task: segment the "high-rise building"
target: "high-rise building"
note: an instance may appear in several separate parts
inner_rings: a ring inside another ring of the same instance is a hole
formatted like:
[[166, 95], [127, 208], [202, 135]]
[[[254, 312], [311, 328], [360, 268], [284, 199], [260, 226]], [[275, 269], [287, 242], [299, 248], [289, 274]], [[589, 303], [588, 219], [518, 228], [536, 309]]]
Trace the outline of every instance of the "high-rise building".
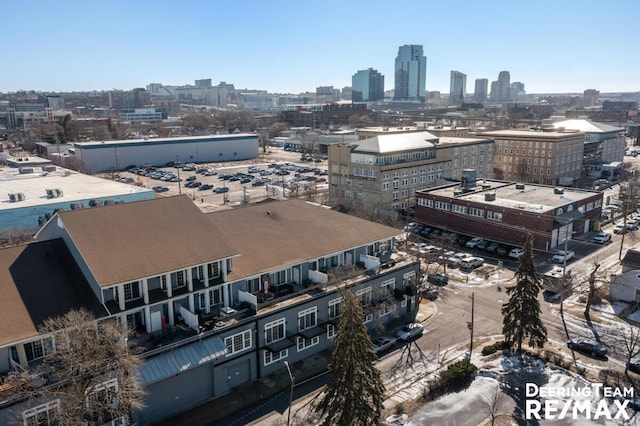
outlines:
[[477, 102], [483, 102], [487, 99], [488, 87], [488, 79], [483, 78], [481, 79], [476, 79], [475, 84], [474, 97]]
[[422, 45], [404, 45], [399, 47], [398, 54], [395, 60], [395, 83], [394, 100], [408, 100], [425, 102], [426, 64], [426, 56], [424, 56]]
[[497, 85], [497, 92], [496, 101], [506, 101], [511, 100], [510, 85], [510, 75], [509, 71], [501, 71], [498, 76]]
[[457, 104], [463, 100], [466, 95], [466, 74], [462, 73], [458, 71], [451, 71], [450, 78], [450, 85], [449, 98], [450, 104]]
[[599, 93], [599, 91], [594, 89], [588, 89], [584, 91], [583, 96], [583, 105], [586, 107], [592, 107], [596, 105], [598, 101]]
[[510, 86], [510, 98], [513, 100], [517, 99], [520, 97], [524, 97], [526, 94], [525, 87], [524, 83], [520, 82], [513, 82]]
[[352, 100], [355, 102], [371, 102], [385, 99], [384, 98], [384, 76], [376, 70], [369, 68], [370, 69], [357, 71], [352, 77]]
[[200, 88], [207, 88], [212, 86], [212, 79], [208, 78], [210, 79], [203, 79], [195, 80], [195, 87]]

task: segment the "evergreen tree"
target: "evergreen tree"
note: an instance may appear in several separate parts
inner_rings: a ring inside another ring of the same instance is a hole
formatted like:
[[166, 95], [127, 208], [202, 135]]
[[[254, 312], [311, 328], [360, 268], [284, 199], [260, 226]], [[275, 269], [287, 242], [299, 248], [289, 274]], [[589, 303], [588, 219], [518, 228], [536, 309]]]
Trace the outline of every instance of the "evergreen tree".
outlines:
[[373, 364], [374, 355], [373, 346], [363, 322], [364, 314], [361, 305], [352, 292], [344, 291], [344, 307], [337, 334], [334, 341], [335, 347], [329, 368], [330, 374], [330, 381], [325, 387], [316, 411], [325, 416], [324, 425], [350, 426], [355, 425], [379, 425], [384, 398], [385, 388], [381, 378], [380, 372]]
[[517, 344], [517, 351], [521, 352], [523, 340], [528, 337], [528, 344], [534, 347], [542, 347], [547, 340], [547, 332], [540, 317], [541, 311], [538, 295], [542, 289], [542, 279], [533, 260], [532, 236], [528, 235], [523, 248], [523, 253], [520, 257], [518, 269], [515, 275], [517, 285], [506, 288], [506, 293], [510, 296], [509, 301], [502, 306], [503, 324], [503, 332], [506, 342], [512, 347]]

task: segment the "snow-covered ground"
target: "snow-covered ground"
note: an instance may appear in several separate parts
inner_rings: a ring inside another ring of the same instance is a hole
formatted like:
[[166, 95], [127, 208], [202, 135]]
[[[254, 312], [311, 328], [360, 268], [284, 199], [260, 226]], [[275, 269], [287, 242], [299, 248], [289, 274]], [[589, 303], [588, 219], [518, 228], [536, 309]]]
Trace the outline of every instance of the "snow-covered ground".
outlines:
[[[428, 403], [411, 417], [408, 425], [473, 426], [481, 424], [489, 418], [491, 412], [489, 406], [497, 386], [504, 395], [499, 413], [514, 414], [524, 419], [527, 400], [540, 400], [544, 411], [544, 402], [557, 401], [558, 411], [553, 415], [557, 418], [550, 420], [535, 420], [534, 416], [520, 424], [564, 426], [612, 425], [636, 425], [640, 423], [632, 409], [625, 410], [625, 414], [618, 414], [618, 406], [612, 399], [602, 398], [601, 392], [596, 392], [590, 383], [581, 377], [561, 369], [553, 369], [547, 364], [537, 359], [516, 357], [494, 356], [491, 361], [473, 360], [479, 367], [478, 376], [467, 389], [446, 395]], [[572, 389], [579, 394], [572, 397], [549, 397], [545, 398], [527, 397], [525, 391], [526, 383], [534, 383], [549, 390]], [[573, 406], [561, 420], [560, 412], [566, 403], [572, 404], [576, 401], [582, 401], [589, 406], [590, 415], [584, 410], [573, 414]], [[598, 420], [593, 419], [601, 400], [606, 401], [606, 406], [611, 415], [620, 418], [608, 420], [602, 410]], [[630, 419], [623, 422], [626, 414]], [[542, 418], [544, 413], [540, 411]]]

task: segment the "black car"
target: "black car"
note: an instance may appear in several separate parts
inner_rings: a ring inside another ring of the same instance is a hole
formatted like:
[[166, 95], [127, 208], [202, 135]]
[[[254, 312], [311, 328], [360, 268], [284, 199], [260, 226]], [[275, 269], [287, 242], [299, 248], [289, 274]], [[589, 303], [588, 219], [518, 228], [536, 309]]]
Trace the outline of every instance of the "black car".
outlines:
[[216, 193], [224, 193], [229, 191], [229, 188], [227, 187], [218, 187], [213, 190]]
[[589, 355], [593, 357], [605, 357], [607, 354], [607, 348], [602, 344], [592, 339], [580, 338], [572, 338], [567, 343], [569, 348], [583, 353]]
[[199, 187], [198, 186], [198, 190], [202, 190], [201, 191], [205, 190], [209, 190], [213, 189], [213, 185], [208, 184], [204, 184]]
[[438, 273], [432, 273], [434, 274], [429, 274], [427, 278], [428, 282], [438, 286], [443, 286], [447, 285], [448, 281], [448, 277], [445, 275]]
[[627, 365], [629, 370], [635, 373], [640, 374], [640, 359], [638, 358], [634, 358], [629, 361]]

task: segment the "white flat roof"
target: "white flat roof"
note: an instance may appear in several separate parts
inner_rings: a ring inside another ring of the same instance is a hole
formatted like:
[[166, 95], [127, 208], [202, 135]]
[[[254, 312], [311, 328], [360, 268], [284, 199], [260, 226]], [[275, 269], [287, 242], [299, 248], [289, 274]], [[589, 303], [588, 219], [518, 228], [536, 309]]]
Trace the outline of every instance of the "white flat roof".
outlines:
[[[17, 168], [0, 168], [0, 210], [6, 210], [31, 206], [36, 206], [89, 199], [98, 199], [104, 197], [135, 193], [153, 192], [154, 190], [83, 174], [58, 167], [56, 171], [44, 173], [40, 167], [33, 167], [36, 173], [20, 174]], [[57, 198], [47, 198], [46, 189], [61, 189], [64, 195]], [[25, 201], [10, 202], [8, 193], [24, 193]]]

